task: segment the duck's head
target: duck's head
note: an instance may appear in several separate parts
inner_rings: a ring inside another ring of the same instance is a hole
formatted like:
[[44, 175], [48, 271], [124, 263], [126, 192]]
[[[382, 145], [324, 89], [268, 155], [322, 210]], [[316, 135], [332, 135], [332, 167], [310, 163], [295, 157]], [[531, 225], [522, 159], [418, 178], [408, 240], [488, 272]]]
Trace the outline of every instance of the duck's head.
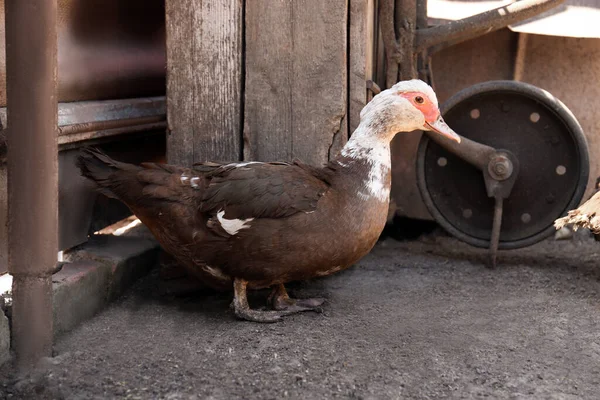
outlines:
[[432, 88], [426, 82], [416, 79], [399, 82], [390, 88], [379, 93], [361, 110], [361, 125], [370, 128], [371, 134], [377, 135], [381, 139], [390, 140], [398, 133], [418, 130], [433, 131], [459, 143], [460, 138], [444, 121], [441, 116], [436, 95]]

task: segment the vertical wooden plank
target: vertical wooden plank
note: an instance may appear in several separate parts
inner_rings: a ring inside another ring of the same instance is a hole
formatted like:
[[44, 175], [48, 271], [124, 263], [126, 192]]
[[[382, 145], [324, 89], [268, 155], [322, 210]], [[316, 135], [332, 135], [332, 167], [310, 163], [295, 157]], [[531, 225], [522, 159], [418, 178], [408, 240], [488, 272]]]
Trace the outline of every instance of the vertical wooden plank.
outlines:
[[368, 100], [367, 96], [366, 83], [367, 80], [373, 79], [373, 60], [375, 40], [374, 24], [375, 0], [350, 0], [349, 5], [350, 12], [349, 17], [349, 36], [348, 40], [349, 54], [349, 114], [348, 123], [350, 136], [360, 123], [360, 112], [366, 104]]
[[242, 24], [243, 0], [166, 0], [167, 51], [167, 106], [169, 133], [167, 143], [167, 155], [170, 163], [189, 165], [197, 161], [235, 161], [241, 158], [241, 114], [243, 30]]
[[167, 158], [170, 163], [184, 165], [190, 165], [193, 161], [194, 111], [193, 91], [191, 90], [193, 79], [193, 31], [192, 27], [193, 15], [191, 11], [193, 0], [166, 0], [166, 11], [167, 68], [167, 119], [168, 123], [167, 148]]
[[347, 60], [348, 0], [331, 0], [327, 1], [299, 0], [291, 2], [293, 6], [294, 47], [293, 80], [293, 155], [314, 164], [323, 163], [336, 156], [347, 140], [347, 122], [346, 118], [348, 95]]
[[[376, 31], [377, 39], [376, 37], [377, 44], [375, 57], [376, 72], [375, 74], [379, 87], [383, 89], [386, 88], [386, 80], [387, 76], [386, 65], [386, 55], [380, 23], [378, 14], [376, 13]], [[377, 0], [377, 6], [376, 10], [378, 10], [379, 5], [380, 1]]]
[[347, 139], [347, 28], [348, 0], [315, 1], [311, 0], [254, 0], [246, 3], [246, 67], [244, 143], [244, 155], [247, 160], [288, 160], [295, 157], [316, 165], [323, 163], [339, 151]]
[[292, 126], [292, 89], [293, 41], [292, 8], [288, 0], [254, 0], [246, 3], [246, 47], [245, 52], [246, 66], [244, 124], [244, 159], [269, 161], [274, 160], [290, 160], [292, 156], [293, 131]]

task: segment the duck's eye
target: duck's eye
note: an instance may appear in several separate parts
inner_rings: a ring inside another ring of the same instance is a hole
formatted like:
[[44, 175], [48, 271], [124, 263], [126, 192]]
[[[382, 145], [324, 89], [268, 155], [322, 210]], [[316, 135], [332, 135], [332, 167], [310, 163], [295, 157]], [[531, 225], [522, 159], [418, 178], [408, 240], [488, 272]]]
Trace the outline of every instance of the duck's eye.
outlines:
[[419, 96], [416, 96], [414, 100], [415, 100], [415, 102], [419, 104], [423, 104], [424, 102], [424, 101], [423, 97]]

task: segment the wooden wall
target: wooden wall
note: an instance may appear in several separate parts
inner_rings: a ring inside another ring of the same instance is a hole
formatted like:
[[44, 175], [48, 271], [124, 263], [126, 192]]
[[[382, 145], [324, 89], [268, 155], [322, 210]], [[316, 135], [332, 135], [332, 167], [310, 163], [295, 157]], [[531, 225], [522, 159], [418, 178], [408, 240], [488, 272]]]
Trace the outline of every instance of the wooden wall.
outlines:
[[311, 0], [254, 0], [246, 3], [246, 71], [244, 125], [244, 157], [249, 160], [288, 160], [296, 156], [309, 163], [317, 164], [327, 161], [331, 154], [339, 150], [347, 139], [347, 26], [348, 0], [315, 1]]
[[367, 99], [366, 82], [372, 71], [370, 57], [372, 50], [369, 31], [373, 29], [374, 0], [251, 0], [167, 0], [167, 88], [169, 129], [167, 155], [170, 163], [189, 164], [195, 161], [288, 160], [295, 158], [317, 165], [324, 163], [337, 154], [349, 136], [349, 131], [358, 125], [358, 116]]
[[243, 0], [166, 0], [167, 57], [167, 107], [168, 129], [167, 150], [169, 162], [188, 166], [197, 161], [238, 161], [241, 155], [241, 145], [243, 61]]

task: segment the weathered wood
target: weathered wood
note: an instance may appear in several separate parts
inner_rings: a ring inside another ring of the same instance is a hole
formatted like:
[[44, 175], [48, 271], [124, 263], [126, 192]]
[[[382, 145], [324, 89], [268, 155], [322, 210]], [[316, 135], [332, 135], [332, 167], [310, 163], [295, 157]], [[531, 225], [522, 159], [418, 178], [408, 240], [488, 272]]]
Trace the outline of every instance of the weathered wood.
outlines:
[[347, 22], [348, 0], [317, 1], [313, 0], [254, 0], [246, 3], [246, 67], [244, 141], [244, 158], [250, 160], [289, 160], [296, 157], [313, 164], [322, 164], [337, 153], [347, 139]]
[[[375, 62], [376, 74], [375, 72], [376, 82], [381, 89], [386, 89], [387, 85], [387, 75], [386, 66], [387, 68], [385, 45], [383, 39], [383, 35], [381, 27], [381, 22], [379, 19], [378, 13], [376, 13], [376, 29], [375, 31], [377, 35], [377, 45], [375, 57]], [[376, 0], [377, 4], [375, 9], [378, 10], [380, 6], [380, 0]]]
[[374, 47], [375, 35], [374, 26], [375, 0], [350, 0], [349, 5], [350, 10], [349, 19], [349, 36], [348, 40], [349, 54], [349, 88], [348, 125], [350, 134], [358, 127], [360, 120], [360, 112], [366, 104], [368, 100], [366, 86], [366, 81], [373, 79]]
[[167, 155], [170, 163], [188, 165], [197, 161], [239, 161], [241, 154], [242, 68], [242, 36], [243, 0], [166, 0], [167, 57], [167, 104], [168, 126]]
[[558, 219], [554, 222], [554, 226], [559, 229], [567, 225], [573, 225], [573, 229], [576, 230], [579, 228], [586, 228], [597, 234], [600, 233], [600, 192], [597, 192], [587, 201], [578, 208], [574, 210], [569, 210], [567, 216]]

